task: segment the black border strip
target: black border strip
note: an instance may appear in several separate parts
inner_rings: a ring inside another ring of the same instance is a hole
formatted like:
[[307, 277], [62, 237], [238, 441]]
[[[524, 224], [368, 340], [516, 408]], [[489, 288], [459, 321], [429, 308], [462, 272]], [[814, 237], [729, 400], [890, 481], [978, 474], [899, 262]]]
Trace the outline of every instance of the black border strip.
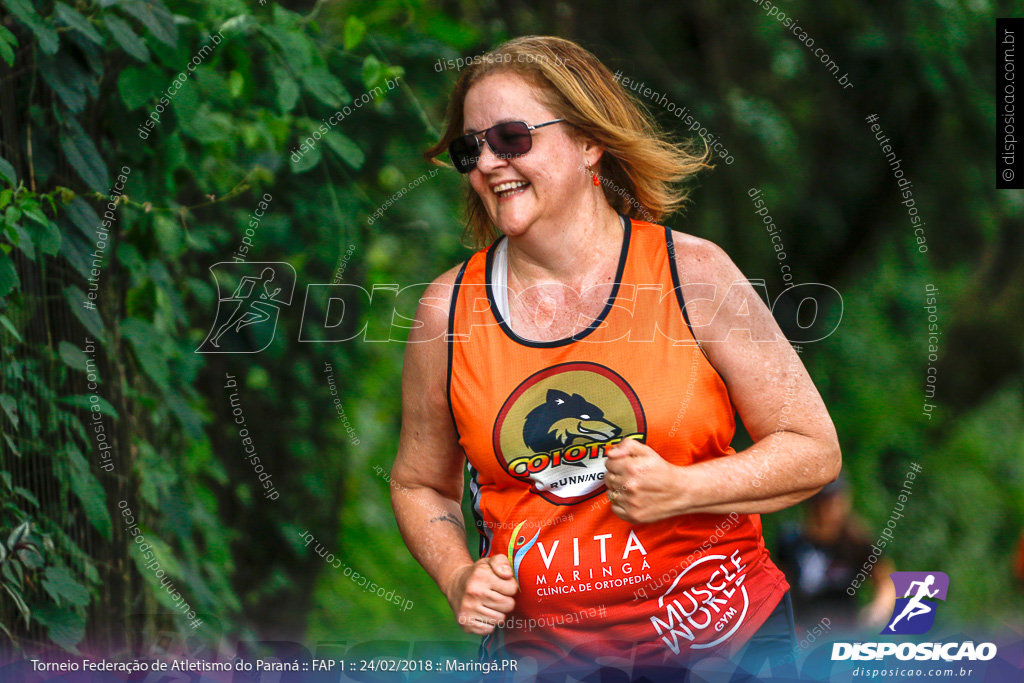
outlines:
[[681, 287], [681, 283], [678, 271], [674, 241], [672, 235], [672, 230], [668, 225], [664, 226], [665, 232], [665, 237], [669, 260], [669, 265], [676, 298], [686, 324], [691, 333], [692, 337], [708, 364], [727, 388], [728, 386], [721, 374], [710, 360], [705, 350], [693, 332], [692, 325], [686, 310], [686, 306]]
[[583, 339], [600, 326], [612, 309], [618, 294], [628, 256], [632, 230], [632, 220], [625, 216], [624, 235], [613, 289], [609, 296], [605, 307], [599, 316], [586, 328], [572, 336], [558, 340], [543, 342], [525, 339], [516, 334], [508, 325], [498, 310], [493, 294], [491, 277], [494, 254], [499, 241], [508, 238], [503, 236], [497, 240], [492, 248], [488, 251], [485, 269], [485, 288], [493, 317], [507, 337], [518, 344], [533, 348], [554, 348], [564, 346]]
[[448, 324], [446, 337], [447, 357], [446, 398], [453, 426], [458, 440], [462, 441], [455, 417], [451, 397], [451, 385], [453, 365], [453, 346], [455, 313], [459, 290], [464, 274], [469, 262], [468, 258], [462, 265], [454, 282], [450, 303]]

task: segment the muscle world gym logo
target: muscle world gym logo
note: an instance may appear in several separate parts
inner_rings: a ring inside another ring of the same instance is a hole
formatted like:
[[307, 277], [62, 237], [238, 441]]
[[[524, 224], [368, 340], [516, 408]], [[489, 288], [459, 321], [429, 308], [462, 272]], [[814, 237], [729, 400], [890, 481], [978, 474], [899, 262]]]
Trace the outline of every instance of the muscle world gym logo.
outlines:
[[[744, 622], [750, 608], [750, 599], [744, 584], [747, 566], [741, 558], [739, 551], [735, 551], [728, 557], [721, 555], [710, 555], [690, 564], [658, 599], [659, 613], [649, 618], [657, 635], [673, 654], [678, 655], [684, 647], [694, 650], [708, 649], [723, 643], [736, 633]], [[695, 584], [692, 574], [701, 577], [700, 582]]]
[[[946, 600], [950, 578], [943, 572], [931, 571], [927, 572], [894, 572], [890, 575], [898, 596], [892, 614], [880, 635], [895, 635], [912, 636], [927, 633], [934, 625], [938, 602]], [[961, 642], [911, 642], [897, 643], [893, 642], [833, 643], [831, 660], [880, 660], [893, 655], [899, 660], [938, 661], [986, 661], [995, 657], [998, 648], [992, 643], [983, 643], [976, 645], [971, 641]]]
[[536, 373], [521, 383], [506, 400], [496, 419], [493, 432], [493, 448], [498, 461], [511, 476], [531, 484], [531, 491], [556, 504], [573, 505], [598, 495], [605, 489], [606, 449], [626, 438], [644, 441], [646, 437], [646, 419], [637, 395], [624, 379], [609, 368], [590, 362], [574, 362], [551, 367]]

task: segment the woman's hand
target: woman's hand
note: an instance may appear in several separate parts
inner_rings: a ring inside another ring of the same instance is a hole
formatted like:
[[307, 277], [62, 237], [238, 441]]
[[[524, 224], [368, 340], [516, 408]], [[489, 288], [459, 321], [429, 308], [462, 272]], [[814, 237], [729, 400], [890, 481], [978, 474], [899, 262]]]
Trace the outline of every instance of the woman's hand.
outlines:
[[605, 480], [612, 512], [625, 521], [633, 524], [654, 522], [686, 512], [683, 487], [683, 468], [669, 463], [650, 447], [634, 439], [625, 439], [608, 450]]
[[515, 606], [514, 594], [519, 590], [512, 569], [506, 556], [500, 555], [482, 558], [474, 563], [465, 565], [454, 572], [446, 592], [449, 603], [458, 620], [460, 627], [467, 633], [483, 636], [492, 633], [496, 625], [502, 622]]

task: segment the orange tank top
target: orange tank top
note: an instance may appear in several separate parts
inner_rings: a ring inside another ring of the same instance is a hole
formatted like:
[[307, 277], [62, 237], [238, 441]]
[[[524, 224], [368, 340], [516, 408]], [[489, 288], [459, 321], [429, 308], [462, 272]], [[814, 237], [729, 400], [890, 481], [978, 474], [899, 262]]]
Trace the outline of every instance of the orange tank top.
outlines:
[[495, 305], [490, 276], [495, 248], [503, 237], [471, 256], [454, 283], [448, 338], [448, 398], [459, 441], [467, 455], [472, 505], [482, 556], [507, 553], [519, 586], [515, 609], [482, 646], [495, 657], [502, 646], [511, 656], [586, 662], [599, 654], [659, 661], [733, 652], [763, 623], [789, 586], [768, 556], [758, 515], [692, 514], [634, 526], [614, 515], [604, 494], [605, 449], [627, 437], [646, 443], [667, 461], [680, 466], [733, 454], [734, 411], [726, 386], [692, 336], [675, 267], [671, 229], [640, 221], [627, 221], [616, 281], [604, 310], [592, 324], [570, 338], [544, 343], [521, 338], [506, 324]]

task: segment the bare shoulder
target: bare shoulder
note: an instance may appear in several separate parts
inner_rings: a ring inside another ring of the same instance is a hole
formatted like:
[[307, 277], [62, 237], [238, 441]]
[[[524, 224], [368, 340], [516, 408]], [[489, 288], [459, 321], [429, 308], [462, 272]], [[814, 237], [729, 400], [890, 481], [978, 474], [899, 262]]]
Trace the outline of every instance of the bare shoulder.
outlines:
[[725, 251], [711, 241], [683, 233], [674, 233], [675, 264], [688, 316], [694, 328], [694, 334], [700, 342], [723, 340], [734, 330], [759, 329], [760, 339], [775, 339], [777, 326], [769, 311], [744, 275]]
[[456, 279], [465, 262], [461, 262], [441, 274], [432, 282], [427, 291], [435, 290], [433, 296], [443, 296], [450, 302], [451, 292]]
[[460, 263], [437, 277], [428, 285], [420, 300], [416, 315], [417, 324], [410, 333], [409, 342], [419, 342], [441, 338], [446, 333], [454, 285], [463, 264]]
[[682, 284], [695, 283], [728, 284], [738, 277], [742, 277], [739, 270], [725, 251], [714, 242], [682, 232], [672, 231], [675, 254], [675, 264]]

